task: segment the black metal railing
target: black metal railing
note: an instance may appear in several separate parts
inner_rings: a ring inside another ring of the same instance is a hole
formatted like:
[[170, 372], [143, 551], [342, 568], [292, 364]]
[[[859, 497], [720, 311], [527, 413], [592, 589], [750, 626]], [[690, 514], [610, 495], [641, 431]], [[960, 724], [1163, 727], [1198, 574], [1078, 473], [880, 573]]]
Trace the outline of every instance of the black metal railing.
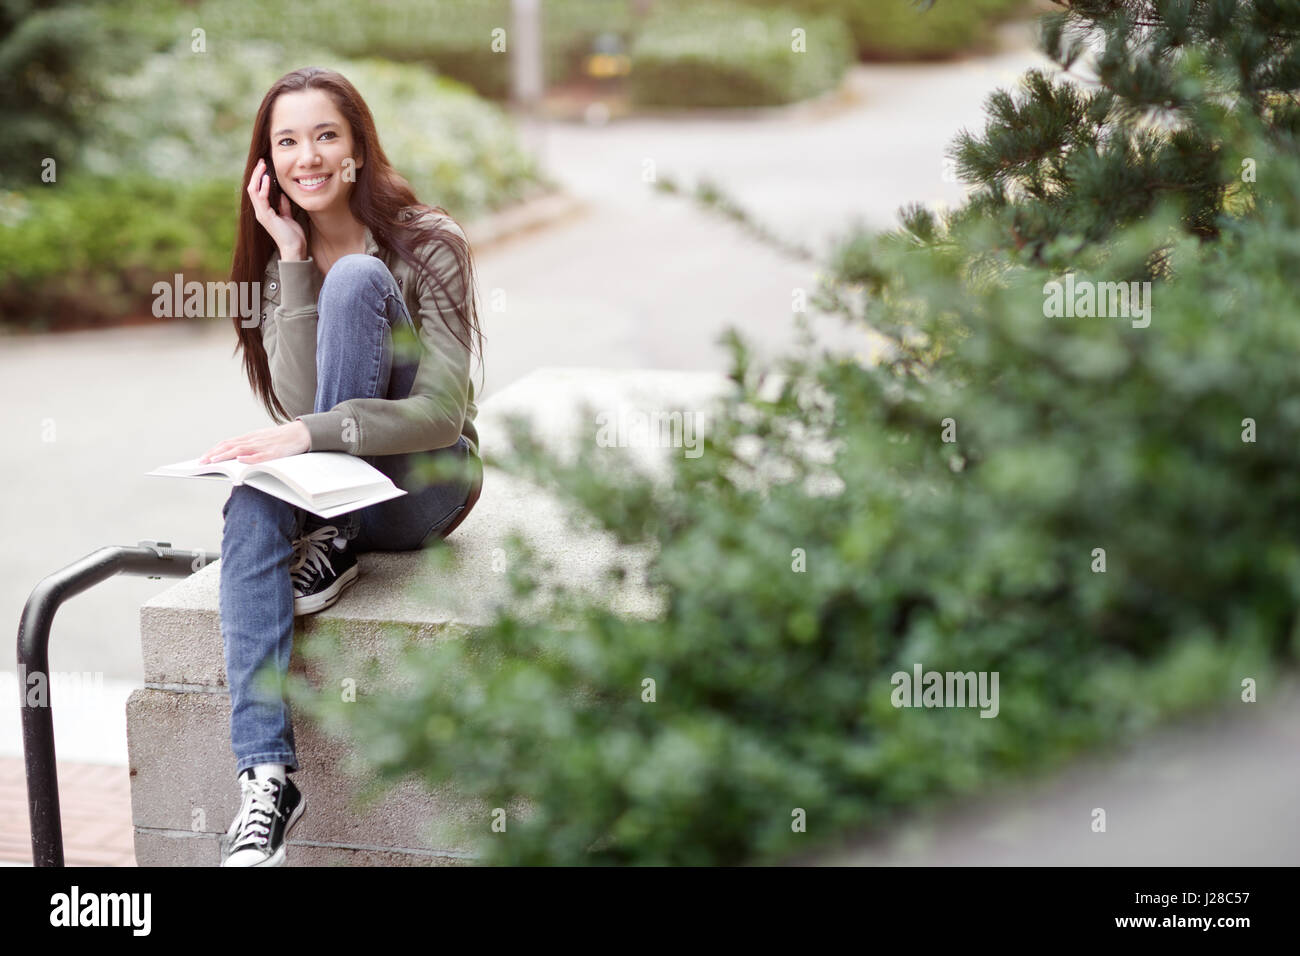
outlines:
[[18, 681], [34, 866], [64, 866], [64, 858], [53, 724], [53, 700], [48, 678], [48, 649], [52, 620], [59, 607], [71, 597], [118, 573], [154, 578], [185, 577], [220, 558], [218, 553], [173, 549], [169, 542], [140, 541], [136, 547], [112, 546], [101, 548], [40, 581], [27, 600], [18, 630], [17, 653], [20, 675], [45, 675], [45, 699], [38, 705], [29, 705], [26, 678]]

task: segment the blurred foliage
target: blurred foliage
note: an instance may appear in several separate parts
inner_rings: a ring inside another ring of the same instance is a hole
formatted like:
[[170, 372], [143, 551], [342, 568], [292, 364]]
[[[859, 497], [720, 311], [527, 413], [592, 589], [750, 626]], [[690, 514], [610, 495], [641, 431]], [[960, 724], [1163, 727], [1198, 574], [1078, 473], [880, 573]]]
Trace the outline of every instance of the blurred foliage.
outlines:
[[[632, 65], [627, 89], [632, 102], [642, 106], [727, 107], [779, 105], [804, 100], [836, 87], [853, 59], [851, 35], [838, 20], [828, 17], [809, 19], [788, 9], [752, 9], [733, 3], [704, 3], [683, 7], [671, 4], [660, 5], [642, 24], [628, 54]], [[805, 50], [793, 50], [792, 31], [805, 30]]]
[[101, 29], [104, 25], [94, 9], [60, 0], [0, 0], [0, 125], [4, 127], [3, 146], [0, 150], [0, 188], [12, 188], [41, 183], [49, 158], [59, 163], [73, 153], [86, 134], [83, 122], [102, 100], [98, 86], [103, 74], [126, 64], [126, 54], [119, 34]]
[[[513, 28], [510, 0], [375, 0], [361, 5], [350, 0], [298, 0], [290, 8], [277, 4], [250, 5], [240, 0], [209, 0], [189, 5], [176, 0], [114, 0], [130, 12], [140, 35], [163, 47], [201, 27], [216, 48], [231, 47], [231, 37], [270, 39], [296, 54], [298, 48], [326, 48], [348, 57], [376, 57], [422, 64], [467, 84], [482, 96], [504, 101], [511, 91], [507, 41]], [[804, 18], [834, 20], [851, 32], [863, 56], [890, 58], [942, 55], [984, 41], [990, 23], [1024, 5], [1025, 0], [961, 0], [922, 11], [905, 0], [863, 3], [852, 0], [738, 0], [748, 6], [771, 9], [807, 28]], [[642, 17], [631, 0], [547, 0], [541, 5], [544, 79], [550, 86], [580, 77], [583, 60], [594, 51], [598, 38], [615, 38], [623, 50], [638, 45], [659, 64], [674, 35], [680, 36], [700, 3], [696, 0], [655, 0]], [[733, 38], [717, 38], [710, 20], [699, 42], [744, 85], [764, 85], [744, 68], [755, 59], [756, 36], [743, 39], [731, 50]], [[810, 76], [806, 83], [819, 93], [827, 72], [837, 70], [840, 29], [835, 31], [836, 56], [819, 67], [804, 65], [796, 72]], [[794, 64], [768, 62], [777, 75], [767, 86], [782, 88]], [[643, 46], [639, 38], [645, 29], [652, 29], [656, 36]], [[650, 66], [632, 57], [637, 69], [646, 74]], [[788, 30], [783, 47], [789, 48]]]
[[991, 29], [997, 22], [1027, 9], [1027, 0], [936, 0], [930, 3], [911, 0], [741, 0], [750, 6], [787, 8], [801, 15], [836, 17], [852, 31], [858, 58], [869, 60], [891, 60], [937, 58], [987, 44], [991, 36]]
[[[351, 58], [373, 57], [420, 64], [471, 86], [479, 95], [498, 100], [508, 98], [510, 83], [508, 47], [503, 47], [512, 29], [511, 0], [371, 0], [365, 4], [349, 0], [296, 0], [291, 4], [249, 4], [240, 0], [207, 0], [191, 5], [172, 0], [115, 0], [149, 23], [141, 28], [165, 46], [196, 28], [203, 28], [211, 49], [229, 49], [251, 39], [268, 39], [280, 44], [293, 56], [301, 50], [326, 49]], [[633, 19], [629, 4], [623, 0], [547, 0], [542, 5], [543, 70], [549, 84], [567, 79], [599, 33], [627, 34]]]
[[[218, 279], [228, 274], [243, 167], [255, 112], [271, 83], [291, 67], [313, 63], [338, 69], [361, 91], [373, 113], [385, 151], [422, 200], [444, 206], [463, 221], [516, 202], [551, 182], [518, 140], [510, 117], [462, 85], [414, 66], [374, 60], [350, 61], [319, 50], [296, 62], [274, 42], [247, 40], [227, 50], [192, 53], [188, 33], [165, 49], [141, 54], [131, 72], [100, 77], [98, 95], [71, 110], [77, 137], [59, 148], [56, 180], [1, 194], [0, 248], [4, 249], [5, 274], [0, 284], [0, 325], [42, 328], [102, 324], [127, 313], [147, 314], [151, 283], [184, 267], [192, 280]], [[113, 24], [123, 8], [104, 7], [105, 23]], [[142, 189], [137, 201], [130, 199], [129, 188]], [[162, 36], [141, 28], [145, 40]]]
[[[240, 112], [223, 116], [221, 109], [242, 109], [257, 76], [330, 55], [403, 61], [431, 68], [495, 100], [509, 96], [509, 58], [502, 46], [512, 28], [510, 0], [299, 0], [292, 4], [248, 4], [238, 0], [105, 0], [92, 4], [36, 0], [0, 0], [0, 120], [7, 130], [0, 162], [0, 189], [40, 183], [41, 161], [53, 157], [63, 168], [84, 151], [94, 163], [85, 172], [102, 174], [119, 147], [137, 152], [151, 126], [215, 119], [218, 137], [238, 127]], [[732, 14], [749, 25], [738, 35], [727, 34], [719, 16], [684, 0], [659, 0], [643, 18], [630, 0], [547, 0], [542, 6], [543, 69], [549, 85], [576, 78], [598, 43], [635, 51], [631, 87], [636, 101], [656, 105], [767, 105], [815, 95], [837, 84], [846, 63], [844, 26], [902, 55], [969, 43], [971, 24], [986, 22], [991, 9], [1009, 6], [1005, 0], [966, 0], [921, 11], [903, 2], [864, 5], [844, 0], [785, 0], [762, 12]], [[154, 164], [192, 170], [199, 164], [185, 146], [199, 131], [164, 129]], [[131, 115], [124, 100], [153, 94], [176, 105], [170, 116]], [[811, 31], [809, 54], [791, 56], [789, 30], [792, 23]], [[284, 56], [271, 70], [260, 69], [265, 50], [279, 48]], [[183, 63], [191, 43], [201, 41], [207, 53]], [[771, 0], [739, 0], [755, 8], [771, 7]], [[506, 150], [507, 167], [519, 164], [514, 150]], [[445, 82], [437, 99], [463, 103], [449, 99]], [[219, 141], [215, 154], [230, 145]]]
[[[1238, 3], [1233, 0], [1157, 0], [1071, 0], [1041, 19], [1043, 50], [1072, 77], [1056, 78], [1036, 69], [1024, 75], [1017, 95], [999, 89], [987, 101], [988, 127], [977, 133], [963, 131], [950, 150], [959, 176], [974, 187], [972, 199], [955, 216], [998, 223], [1004, 246], [1040, 263], [1063, 265], [1084, 244], [1104, 241], [1117, 226], [1143, 219], [1161, 202], [1172, 201], [1180, 211], [1183, 231], [1207, 240], [1216, 237], [1221, 211], [1237, 212], [1250, 202], [1246, 182], [1249, 153], [1222, 156], [1221, 127], [1244, 115], [1261, 120], [1271, 139], [1295, 152], [1300, 125], [1300, 4], [1293, 2]], [[1147, 269], [1153, 276], [1163, 269], [1157, 249]]]
[[175, 273], [183, 272], [187, 281], [228, 278], [239, 204], [240, 188], [232, 180], [177, 182], [140, 174], [108, 177], [74, 177], [60, 184], [0, 194], [0, 259], [6, 266], [0, 290], [0, 325], [36, 330], [115, 324], [124, 315], [150, 316], [154, 282], [171, 282]]
[[[354, 704], [296, 686], [298, 705], [333, 727], [349, 726], [374, 774], [390, 784], [415, 772], [431, 787], [450, 786], [486, 807], [532, 806], [495, 834], [486, 815], [457, 833], [485, 862], [519, 864], [725, 864], [770, 862], [838, 844], [847, 833], [889, 822], [896, 811], [1056, 765], [1089, 747], [1127, 741], [1173, 714], [1239, 706], [1242, 677], [1270, 680], [1300, 654], [1300, 517], [1291, 476], [1300, 468], [1300, 406], [1290, 359], [1300, 347], [1300, 311], [1289, 277], [1300, 265], [1300, 160], [1249, 117], [1218, 130], [1226, 155], [1255, 155], [1264, 170], [1248, 215], [1222, 220], [1217, 244], [1181, 235], [1177, 205], [1168, 203], [1074, 258], [1078, 281], [1140, 276], [1153, 243], [1167, 247], [1168, 280], [1154, 284], [1149, 328], [1122, 318], [1048, 318], [1044, 285], [1057, 274], [1000, 247], [994, 225], [966, 219], [938, 243], [901, 233], [853, 236], [841, 246], [815, 304], [893, 342], [880, 363], [810, 350], [765, 369], [737, 335], [730, 336], [736, 392], [718, 412], [703, 456], [670, 458], [671, 477], [657, 484], [611, 448], [569, 463], [539, 446], [525, 422], [489, 458], [563, 497], [581, 518], [654, 555], [644, 584], [662, 599], [662, 615], [648, 622], [621, 615], [547, 574], [538, 557], [516, 543], [508, 561], [513, 600], [471, 637], [404, 648], [398, 667], [410, 686], [368, 682]], [[999, 672], [1000, 712], [992, 720], [971, 709], [895, 709], [890, 676], [920, 663], [926, 670]], [[353, 652], [322, 635], [305, 652], [320, 661], [345, 662]], [[516, 610], [545, 592], [554, 610], [539, 619]], [[807, 812], [808, 833], [791, 832], [794, 809]], [[641, 698], [647, 677], [658, 685], [654, 703]], [[1242, 441], [1246, 418], [1257, 424], [1257, 441]], [[1105, 549], [1105, 572], [1094, 571], [1095, 548]], [[956, 441], [942, 441], [945, 419], [953, 420]]]
[[100, 110], [81, 156], [81, 166], [94, 175], [113, 175], [137, 169], [169, 180], [225, 176], [238, 181], [248, 151], [251, 122], [268, 87], [289, 69], [311, 64], [337, 69], [355, 85], [371, 108], [386, 154], [420, 196], [444, 205], [458, 216], [473, 216], [516, 200], [540, 179], [534, 158], [518, 143], [511, 118], [458, 83], [415, 67], [376, 60], [350, 61], [324, 51], [304, 52], [294, 60], [278, 44], [249, 40], [218, 56], [191, 54], [187, 38], [168, 51], [152, 54], [133, 75], [111, 80], [112, 102]]

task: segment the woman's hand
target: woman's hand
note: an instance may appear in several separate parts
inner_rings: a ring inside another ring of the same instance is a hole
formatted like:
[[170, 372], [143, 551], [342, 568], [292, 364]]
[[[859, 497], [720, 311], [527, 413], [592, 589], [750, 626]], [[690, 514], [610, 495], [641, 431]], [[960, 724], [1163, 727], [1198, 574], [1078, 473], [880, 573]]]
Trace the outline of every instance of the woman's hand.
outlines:
[[215, 462], [231, 458], [245, 464], [253, 464], [307, 452], [310, 447], [310, 435], [305, 422], [297, 420], [286, 424], [263, 429], [223, 441], [212, 448], [199, 459], [200, 463]]
[[276, 243], [283, 260], [300, 260], [305, 258], [307, 242], [304, 230], [292, 217], [289, 201], [282, 187], [280, 191], [279, 211], [273, 210], [269, 202], [270, 177], [264, 159], [259, 159], [247, 188], [257, 220], [266, 230]]

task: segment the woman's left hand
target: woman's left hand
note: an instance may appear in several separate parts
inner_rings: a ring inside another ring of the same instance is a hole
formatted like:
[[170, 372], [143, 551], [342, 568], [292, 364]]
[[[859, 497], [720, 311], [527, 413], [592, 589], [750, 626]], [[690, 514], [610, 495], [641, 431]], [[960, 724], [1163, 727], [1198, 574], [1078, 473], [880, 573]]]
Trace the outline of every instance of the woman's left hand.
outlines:
[[286, 424], [258, 430], [221, 442], [212, 448], [199, 459], [200, 463], [215, 462], [231, 458], [245, 464], [253, 464], [307, 452], [310, 447], [310, 435], [305, 423], [296, 420]]

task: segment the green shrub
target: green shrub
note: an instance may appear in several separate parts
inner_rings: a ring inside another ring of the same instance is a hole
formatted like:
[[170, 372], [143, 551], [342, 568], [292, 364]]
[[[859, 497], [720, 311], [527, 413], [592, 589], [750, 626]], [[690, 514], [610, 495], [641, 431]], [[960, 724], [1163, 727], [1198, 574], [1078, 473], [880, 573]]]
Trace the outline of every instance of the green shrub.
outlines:
[[[0, 226], [6, 273], [0, 285], [1, 323], [34, 328], [68, 324], [100, 324], [145, 307], [151, 284], [185, 266], [199, 282], [228, 273], [244, 163], [255, 112], [269, 85], [289, 68], [283, 49], [269, 42], [248, 41], [221, 55], [191, 54], [188, 37], [166, 50], [146, 55], [133, 73], [104, 79], [104, 100], [81, 121], [86, 133], [60, 167], [57, 181], [7, 196], [8, 220]], [[319, 52], [306, 61], [337, 68], [356, 85], [372, 109], [386, 153], [423, 201], [442, 205], [463, 221], [509, 204], [548, 182], [519, 142], [511, 119], [458, 84], [413, 66], [373, 61], [350, 61]]]
[[0, 293], [0, 326], [39, 330], [112, 324], [127, 315], [150, 316], [153, 284], [181, 272], [190, 280], [224, 279], [228, 275], [240, 195], [238, 185], [228, 180], [180, 183], [143, 175], [97, 178], [74, 177], [68, 181], [18, 192], [0, 193], [0, 259], [6, 266]]
[[[780, 105], [806, 99], [836, 87], [852, 59], [850, 38], [841, 24], [830, 18], [808, 19], [784, 9], [755, 10], [728, 3], [656, 10], [641, 26], [630, 50], [629, 96], [641, 106], [719, 107]], [[793, 50], [792, 30], [806, 30], [805, 51]]]
[[107, 72], [126, 63], [130, 56], [124, 48], [124, 32], [111, 29], [93, 9], [66, 3], [34, 4], [20, 0], [0, 0], [0, 126], [4, 131], [4, 149], [0, 151], [0, 189], [40, 184], [49, 170], [46, 160], [54, 160], [56, 172], [62, 170], [86, 134], [83, 121], [102, 100], [98, 81]]
[[978, 132], [962, 131], [950, 150], [960, 177], [975, 189], [958, 216], [999, 224], [1003, 245], [1042, 263], [1062, 262], [1081, 243], [1104, 242], [1116, 226], [1144, 219], [1158, 202], [1171, 198], [1178, 204], [1186, 233], [1213, 240], [1221, 213], [1241, 205], [1246, 177], [1254, 174], [1250, 154], [1240, 153], [1229, 163], [1222, 154], [1222, 127], [1241, 116], [1260, 120], [1272, 139], [1294, 152], [1300, 127], [1300, 3], [1242, 3], [1219, 1], [1201, 3], [1164, 3], [1138, 6], [1076, 1], [1042, 18], [1042, 50], [1063, 69], [1085, 76], [1095, 70], [1100, 82], [1082, 85], [1044, 70], [1028, 71], [1017, 94], [998, 89], [986, 103], [987, 126]]
[[[239, 0], [207, 0], [192, 7], [169, 0], [154, 0], [147, 5], [150, 36], [189, 37], [191, 28], [202, 27], [212, 51], [228, 50], [250, 38], [275, 41], [294, 56], [301, 50], [327, 49], [350, 58], [380, 58], [423, 65], [472, 87], [478, 94], [500, 101], [510, 94], [510, 56], [500, 45], [512, 31], [511, 0], [376, 0], [363, 4], [347, 0], [303, 0], [294, 4], [292, 17], [274, 5], [250, 5]], [[548, 0], [542, 6], [543, 66], [548, 83], [566, 80], [595, 36], [608, 30], [626, 36], [633, 17], [624, 0]]]
[[305, 0], [294, 5], [292, 17], [273, 6], [248, 5], [237, 0], [204, 0], [191, 15], [208, 32], [209, 42], [226, 44], [234, 36], [236, 45], [251, 37], [272, 41], [283, 47], [291, 58], [298, 59], [302, 53], [326, 48], [338, 56], [360, 58], [371, 57], [416, 63], [471, 85], [480, 94], [500, 99], [508, 90], [507, 56], [492, 52], [492, 29], [509, 26], [509, 4], [500, 0], [478, 3], [461, 0], [394, 0], [362, 4], [339, 0]]
[[[1266, 685], [1300, 653], [1300, 524], [1291, 477], [1300, 467], [1300, 409], [1291, 357], [1300, 349], [1300, 308], [1289, 281], [1300, 263], [1300, 160], [1259, 137], [1234, 143], [1271, 171], [1251, 218], [1225, 222], [1222, 242], [1202, 245], [1178, 234], [1176, 210], [1167, 207], [1075, 263], [1078, 280], [1116, 281], [1140, 275], [1153, 241], [1166, 244], [1172, 279], [1155, 287], [1151, 324], [1137, 329], [1128, 318], [1051, 318], [1044, 307], [1047, 272], [992, 249], [994, 234], [974, 223], [932, 245], [858, 235], [841, 250], [832, 275], [872, 295], [832, 285], [819, 301], [895, 341], [882, 363], [809, 355], [782, 362], [774, 378], [732, 341], [738, 395], [719, 413], [702, 457], [674, 459], [666, 486], [638, 477], [617, 451], [592, 448], [573, 465], [541, 450], [524, 427], [488, 456], [560, 494], [619, 541], [648, 548], [663, 615], [649, 622], [618, 616], [559, 583], [554, 614], [532, 622], [508, 606], [472, 638], [406, 650], [411, 691], [363, 693], [352, 704], [295, 690], [312, 714], [348, 723], [373, 769], [390, 783], [413, 772], [498, 808], [530, 800], [535, 812], [492, 834], [486, 820], [461, 835], [490, 863], [725, 864], [778, 861], [889, 820], [895, 811], [1058, 763], [1086, 747], [1128, 740], [1174, 713], [1238, 705], [1244, 676]], [[995, 720], [968, 709], [896, 709], [891, 676], [925, 670], [998, 672], [1001, 704]], [[537, 561], [523, 552], [507, 557], [518, 602], [545, 586]], [[323, 636], [305, 652], [321, 661], [344, 661], [348, 654]], [[808, 833], [791, 832], [793, 809], [807, 812]], [[656, 702], [641, 700], [644, 679], [657, 682]], [[1256, 441], [1242, 441], [1245, 418], [1257, 422]]]
[[513, 202], [541, 180], [533, 159], [517, 141], [513, 122], [496, 107], [485, 103], [457, 83], [415, 67], [375, 60], [351, 61], [318, 50], [293, 60], [275, 43], [249, 40], [222, 54], [191, 54], [188, 37], [169, 50], [149, 56], [134, 74], [111, 80], [112, 102], [99, 110], [80, 163], [92, 175], [109, 176], [138, 171], [170, 179], [229, 177], [234, 182], [241, 176], [256, 108], [272, 82], [290, 69], [313, 63], [339, 70], [358, 88], [372, 109], [385, 152], [422, 199], [444, 205], [457, 216], [469, 217]]
[[920, 59], [942, 57], [985, 44], [990, 37], [991, 27], [999, 21], [1026, 8], [1026, 0], [937, 0], [930, 6], [908, 0], [757, 0], [742, 0], [750, 5], [788, 7], [803, 14], [835, 16], [853, 32], [858, 57], [871, 60]]

